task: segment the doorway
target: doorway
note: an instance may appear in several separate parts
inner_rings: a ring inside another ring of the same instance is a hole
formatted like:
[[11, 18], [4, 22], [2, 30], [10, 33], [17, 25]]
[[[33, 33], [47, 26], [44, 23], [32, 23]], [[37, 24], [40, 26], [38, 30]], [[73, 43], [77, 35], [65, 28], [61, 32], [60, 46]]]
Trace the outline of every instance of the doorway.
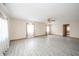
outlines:
[[49, 35], [50, 29], [48, 25], [46, 27], [46, 35]]
[[51, 24], [48, 24], [46, 27], [46, 35], [51, 35]]
[[34, 37], [34, 24], [30, 23], [28, 23], [27, 26], [27, 37], [29, 38]]
[[63, 36], [67, 37], [68, 36], [70, 35], [70, 24], [63, 24]]

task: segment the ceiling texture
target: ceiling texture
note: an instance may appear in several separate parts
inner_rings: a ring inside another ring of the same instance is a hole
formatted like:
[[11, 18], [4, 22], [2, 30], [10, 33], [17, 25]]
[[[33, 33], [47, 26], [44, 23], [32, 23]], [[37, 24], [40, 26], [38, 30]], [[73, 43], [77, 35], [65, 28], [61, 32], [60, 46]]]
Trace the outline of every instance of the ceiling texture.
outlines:
[[47, 21], [48, 18], [52, 18], [54, 20], [79, 20], [79, 4], [77, 3], [6, 3], [5, 5], [9, 11], [9, 15], [12, 17], [26, 20], [38, 21], [42, 22]]

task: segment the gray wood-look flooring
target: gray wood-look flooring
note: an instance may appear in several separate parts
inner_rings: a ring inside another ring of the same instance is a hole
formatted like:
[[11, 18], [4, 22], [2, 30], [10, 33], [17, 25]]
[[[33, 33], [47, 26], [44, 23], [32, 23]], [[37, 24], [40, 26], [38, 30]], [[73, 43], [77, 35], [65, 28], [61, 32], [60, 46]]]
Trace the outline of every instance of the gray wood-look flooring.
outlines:
[[79, 56], [79, 39], [73, 38], [65, 37], [54, 35], [51, 35], [47, 36], [41, 36], [32, 38], [19, 40], [11, 41], [10, 48], [8, 50], [5, 54], [5, 56]]

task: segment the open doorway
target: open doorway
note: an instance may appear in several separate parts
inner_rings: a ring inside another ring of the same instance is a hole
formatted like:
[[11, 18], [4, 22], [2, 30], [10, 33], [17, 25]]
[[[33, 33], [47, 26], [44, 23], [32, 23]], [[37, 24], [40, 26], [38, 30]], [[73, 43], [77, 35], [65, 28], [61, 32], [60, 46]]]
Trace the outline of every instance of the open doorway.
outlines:
[[70, 35], [70, 24], [63, 24], [63, 36], [65, 36], [65, 37]]
[[51, 35], [51, 25], [49, 23], [46, 27], [46, 35]]
[[29, 38], [34, 37], [34, 24], [30, 23], [28, 23], [27, 26], [27, 37]]
[[46, 27], [46, 34], [49, 35], [50, 29], [48, 25]]

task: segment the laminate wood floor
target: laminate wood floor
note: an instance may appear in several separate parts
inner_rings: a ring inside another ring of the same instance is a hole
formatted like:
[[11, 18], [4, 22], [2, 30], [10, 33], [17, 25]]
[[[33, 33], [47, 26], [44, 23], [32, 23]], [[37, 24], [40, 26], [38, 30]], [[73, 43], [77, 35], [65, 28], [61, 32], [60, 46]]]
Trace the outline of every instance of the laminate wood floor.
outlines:
[[19, 40], [11, 41], [10, 46], [10, 47], [6, 53], [5, 52], [5, 56], [79, 56], [79, 39], [67, 37], [65, 37], [54, 35], [49, 35], [47, 36], [41, 36], [27, 39]]

